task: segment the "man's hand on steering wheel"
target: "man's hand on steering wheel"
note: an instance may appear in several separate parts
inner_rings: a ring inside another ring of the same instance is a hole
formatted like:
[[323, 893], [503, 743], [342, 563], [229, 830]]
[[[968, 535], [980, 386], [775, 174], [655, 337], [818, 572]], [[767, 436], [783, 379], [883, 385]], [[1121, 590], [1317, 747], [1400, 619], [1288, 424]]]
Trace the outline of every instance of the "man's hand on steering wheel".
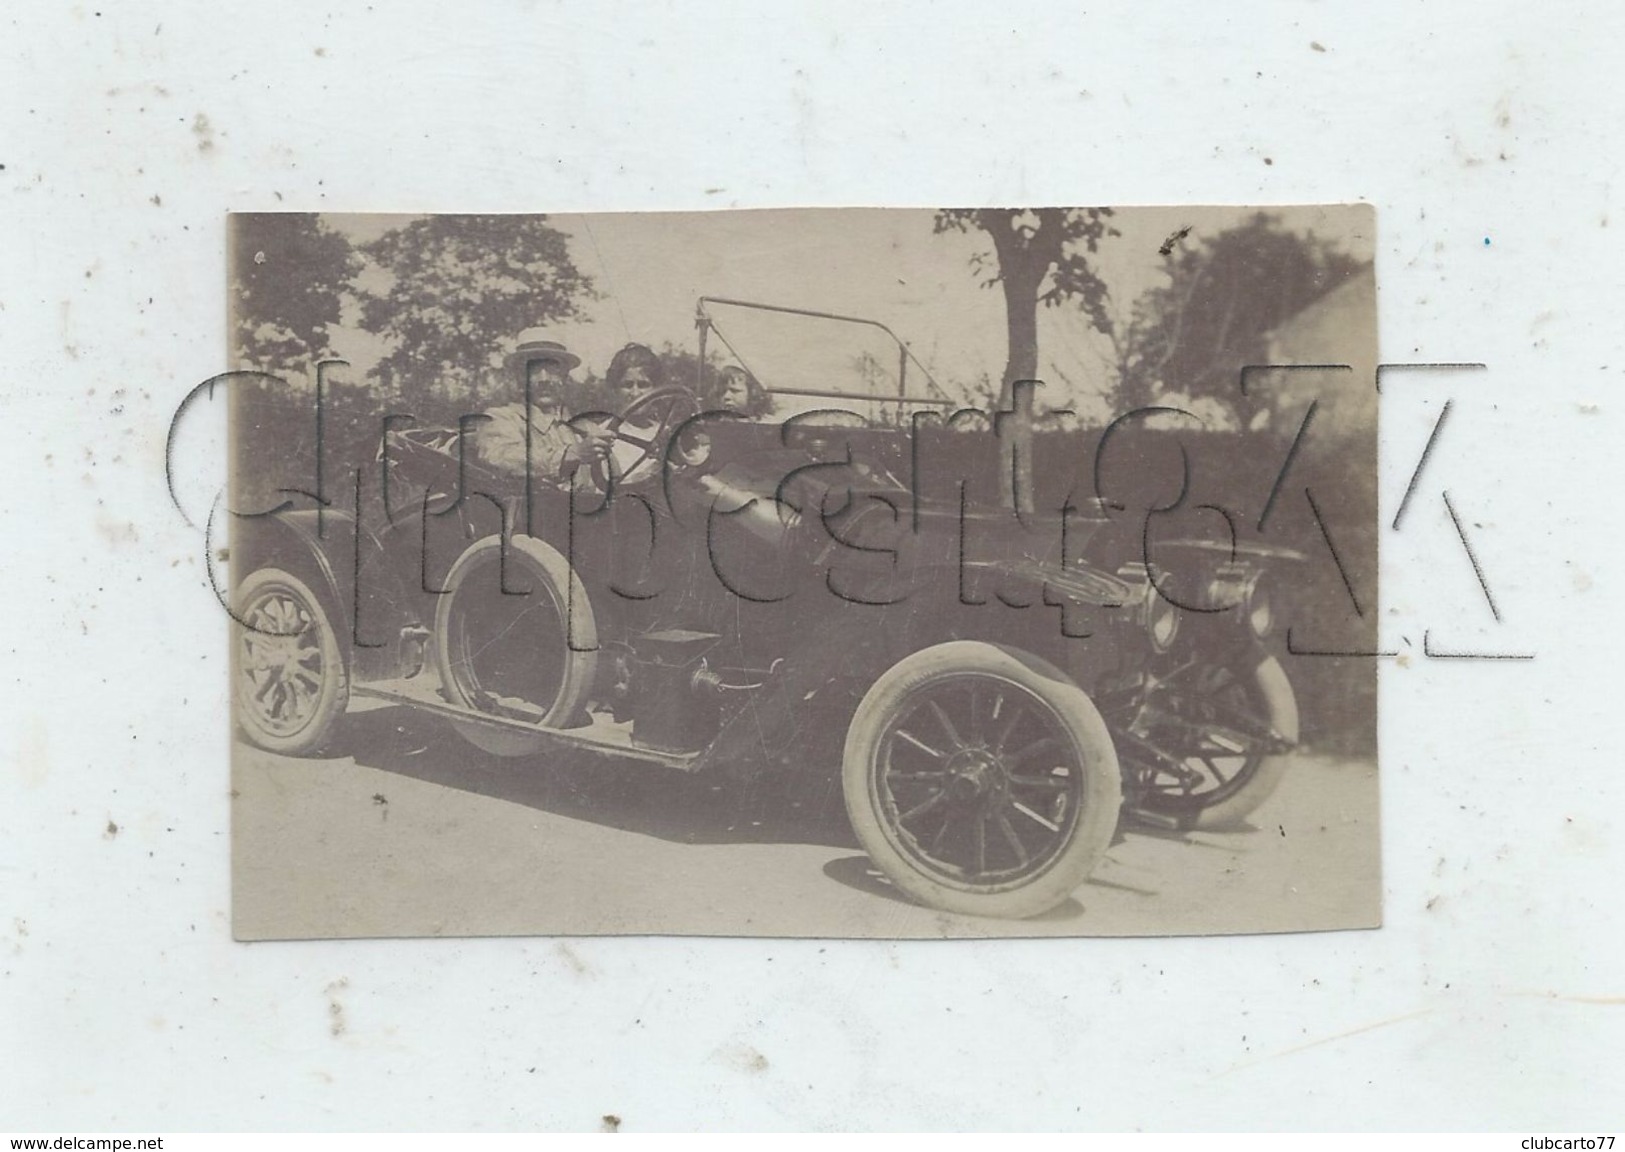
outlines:
[[601, 428], [580, 429], [583, 439], [566, 449], [562, 458], [562, 465], [568, 471], [580, 466], [597, 467], [606, 459], [616, 439], [614, 435]]

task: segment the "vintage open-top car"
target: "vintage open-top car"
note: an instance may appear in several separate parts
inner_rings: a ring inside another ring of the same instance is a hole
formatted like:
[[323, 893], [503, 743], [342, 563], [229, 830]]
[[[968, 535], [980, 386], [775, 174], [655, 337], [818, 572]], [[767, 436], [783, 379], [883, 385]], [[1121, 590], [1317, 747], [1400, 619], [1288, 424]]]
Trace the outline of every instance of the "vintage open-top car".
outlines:
[[[1295, 558], [1254, 540], [1151, 538], [1125, 501], [1072, 493], [1037, 512], [1021, 417], [956, 416], [940, 392], [908, 392], [909, 350], [899, 341], [895, 396], [764, 383], [780, 404], [828, 404], [766, 424], [702, 406], [697, 388], [661, 387], [595, 426], [623, 446], [620, 455], [570, 477], [500, 474], [468, 452], [468, 429], [424, 429], [385, 419], [375, 461], [355, 473], [355, 502], [244, 518], [233, 540], [236, 714], [244, 738], [272, 752], [310, 756], [324, 747], [352, 698], [372, 697], [443, 717], [481, 750], [545, 764], [563, 752], [592, 753], [735, 780], [838, 763], [847, 812], [862, 847], [902, 893], [936, 908], [975, 915], [1024, 918], [1055, 906], [1085, 882], [1125, 821], [1172, 828], [1237, 824], [1273, 792], [1299, 733], [1294, 691], [1269, 647], [1279, 609], [1269, 570]], [[731, 301], [700, 301], [700, 371], [718, 304], [817, 315]]]

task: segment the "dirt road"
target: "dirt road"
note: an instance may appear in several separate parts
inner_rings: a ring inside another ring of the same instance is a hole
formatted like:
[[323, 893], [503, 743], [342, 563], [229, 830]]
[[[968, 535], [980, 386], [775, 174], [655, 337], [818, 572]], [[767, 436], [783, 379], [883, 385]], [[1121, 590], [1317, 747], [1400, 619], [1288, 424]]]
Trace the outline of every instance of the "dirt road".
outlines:
[[794, 786], [762, 786], [744, 795], [706, 778], [599, 760], [545, 763], [498, 759], [472, 749], [441, 723], [396, 707], [350, 715], [330, 759], [300, 761], [237, 745], [234, 775], [234, 924], [241, 939], [421, 935], [584, 934], [597, 933], [816, 936], [945, 937], [1155, 934], [1272, 931], [1375, 925], [1381, 913], [1376, 768], [1366, 761], [1298, 755], [1279, 791], [1242, 830], [1178, 834], [1126, 827], [1091, 880], [1047, 916], [1015, 923], [944, 914], [909, 903], [875, 872], [850, 831], [832, 770], [810, 771]]

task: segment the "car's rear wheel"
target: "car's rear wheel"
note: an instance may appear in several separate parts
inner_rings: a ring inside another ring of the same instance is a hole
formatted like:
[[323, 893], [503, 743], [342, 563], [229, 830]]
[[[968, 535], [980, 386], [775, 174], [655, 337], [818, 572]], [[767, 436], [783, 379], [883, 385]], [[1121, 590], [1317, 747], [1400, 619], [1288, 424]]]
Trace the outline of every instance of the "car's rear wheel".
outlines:
[[[495, 535], [476, 542], [453, 564], [437, 606], [434, 631], [435, 664], [447, 700], [460, 706], [542, 728], [570, 726], [585, 720], [584, 706], [596, 680], [597, 634], [593, 613], [582, 584], [563, 555], [538, 538], [518, 534], [509, 539], [505, 557], [501, 538]], [[474, 722], [455, 724], [460, 734], [480, 749], [499, 756], [530, 756], [546, 746], [547, 734]]]
[[848, 732], [843, 763], [843, 789], [850, 819], [864, 848], [886, 876], [902, 891], [921, 903], [952, 912], [1007, 918], [1028, 917], [1054, 908], [1086, 880], [1109, 845], [1119, 818], [1122, 782], [1110, 735], [1089, 697], [1052, 665], [1017, 650], [983, 642], [957, 641], [922, 650], [900, 661], [878, 679], [860, 703]]
[[282, 569], [264, 568], [251, 573], [238, 588], [236, 599], [236, 643], [234, 673], [237, 720], [241, 731], [253, 744], [270, 751], [296, 756], [314, 753], [323, 746], [348, 704], [349, 682], [345, 653], [322, 601], [305, 581]]

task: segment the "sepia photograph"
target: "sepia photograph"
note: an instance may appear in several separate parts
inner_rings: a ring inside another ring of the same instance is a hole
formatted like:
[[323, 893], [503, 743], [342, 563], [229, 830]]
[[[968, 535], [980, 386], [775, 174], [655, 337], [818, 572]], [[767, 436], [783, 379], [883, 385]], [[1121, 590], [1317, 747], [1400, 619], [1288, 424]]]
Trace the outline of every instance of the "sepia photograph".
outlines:
[[1215, 5], [873, 4], [858, 0], [237, 6], [15, 4], [0, 42], [0, 325], [8, 687], [0, 704], [0, 1143], [214, 1149], [292, 1131], [323, 1144], [665, 1133], [1085, 1132], [1140, 1144], [1198, 1133], [1497, 1132], [1506, 1149], [1608, 1142], [1625, 1035], [1625, 781], [1615, 752], [1625, 563], [1607, 498], [1624, 488], [1619, 183], [1608, 160], [1625, 119], [1625, 6], [1271, 4], [1248, 20]]
[[551, 215], [234, 214], [229, 221], [231, 484], [212, 516], [216, 595], [232, 616], [232, 922], [236, 938], [646, 934], [885, 938], [1242, 933], [1377, 927], [1382, 917], [1377, 762], [1377, 454], [1375, 212], [1352, 206], [841, 209]]

